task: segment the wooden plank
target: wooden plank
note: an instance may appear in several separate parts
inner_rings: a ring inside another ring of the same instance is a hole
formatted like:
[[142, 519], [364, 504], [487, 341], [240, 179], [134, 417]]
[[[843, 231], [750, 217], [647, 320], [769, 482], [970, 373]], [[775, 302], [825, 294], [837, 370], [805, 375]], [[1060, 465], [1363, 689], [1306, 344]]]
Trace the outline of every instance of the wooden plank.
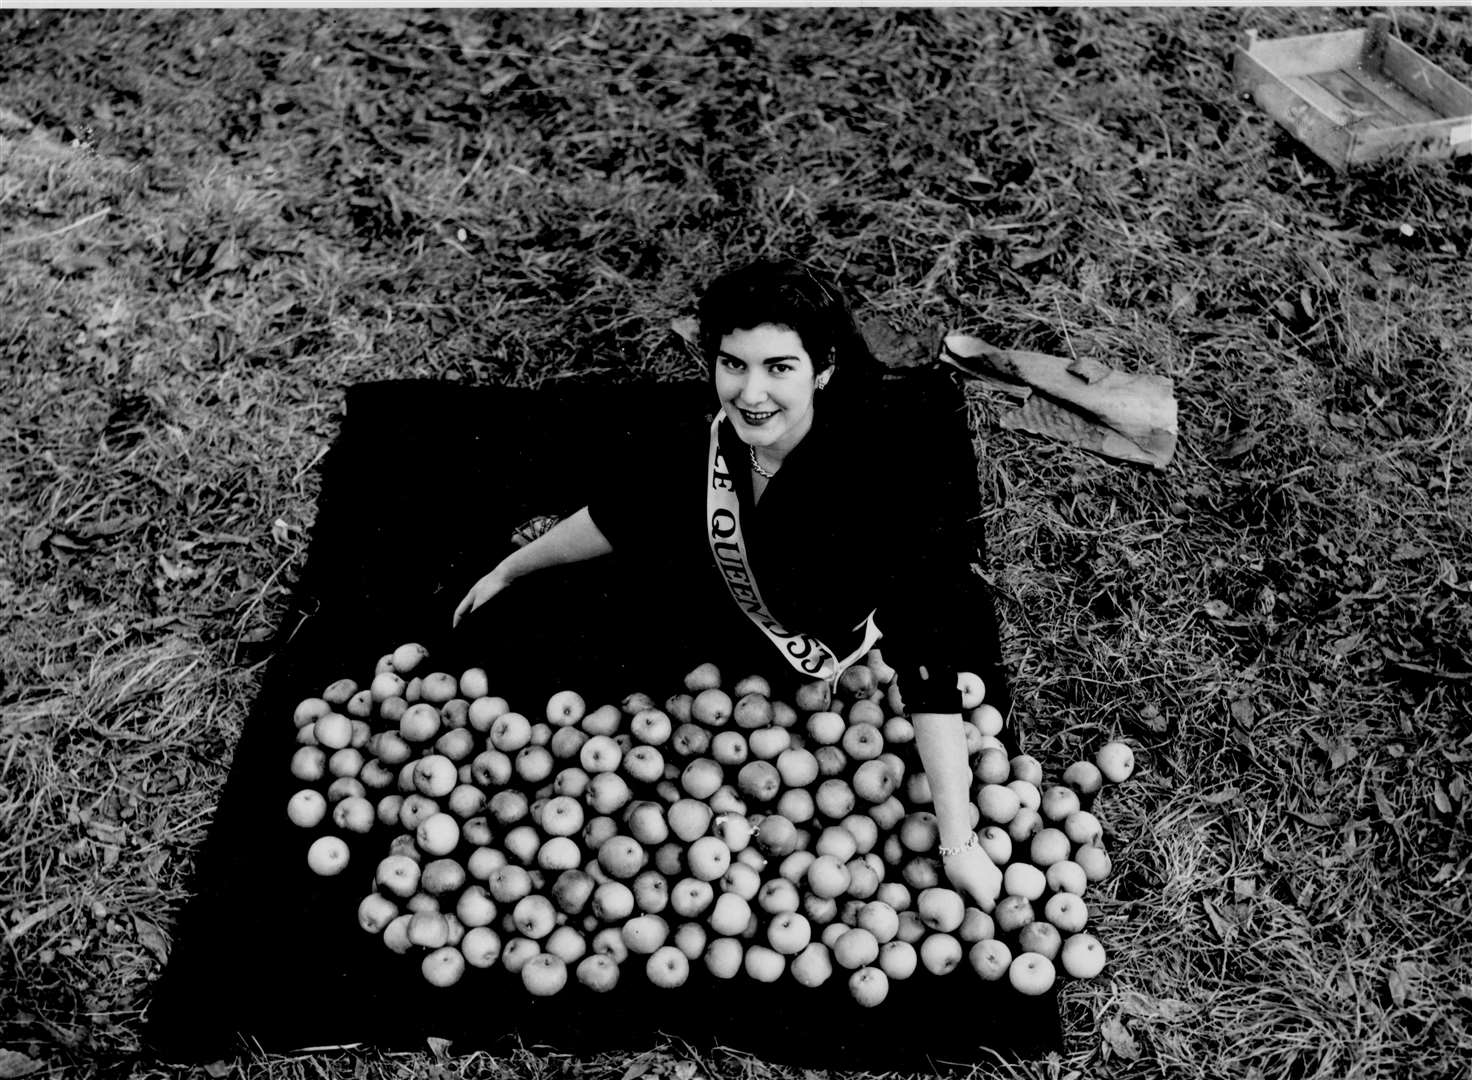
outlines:
[[1310, 150], [1336, 170], [1346, 170], [1352, 136], [1346, 129], [1257, 60], [1255, 52], [1237, 50], [1233, 74], [1240, 90], [1251, 93], [1257, 104]]
[[1472, 120], [1444, 119], [1435, 122], [1408, 126], [1396, 129], [1364, 132], [1351, 149], [1347, 159], [1349, 164], [1356, 165], [1392, 158], [1407, 160], [1428, 159], [1443, 159], [1461, 152], [1472, 151]]
[[1328, 72], [1309, 77], [1348, 106], [1355, 115], [1367, 117], [1374, 121], [1370, 126], [1376, 127], [1393, 126], [1434, 121], [1442, 118], [1427, 106], [1396, 86], [1384, 77], [1360, 69]]
[[1324, 85], [1323, 81], [1330, 72], [1283, 78], [1284, 84], [1297, 93], [1335, 123], [1347, 129], [1359, 130], [1399, 126], [1403, 124], [1403, 119], [1392, 113], [1374, 112], [1363, 109], [1347, 101], [1331, 86]]
[[1333, 33], [1255, 41], [1250, 50], [1253, 58], [1279, 78], [1319, 73], [1353, 66], [1361, 56], [1367, 39], [1367, 33], [1363, 28]]
[[1384, 60], [1384, 74], [1408, 92], [1424, 102], [1441, 117], [1461, 117], [1472, 116], [1472, 89], [1461, 83], [1440, 67], [1394, 37], [1387, 39]]
[[1391, 158], [1411, 160], [1445, 158], [1472, 151], [1472, 118], [1448, 118], [1433, 122], [1380, 130], [1368, 130], [1358, 135], [1346, 158], [1347, 165], [1358, 165]]

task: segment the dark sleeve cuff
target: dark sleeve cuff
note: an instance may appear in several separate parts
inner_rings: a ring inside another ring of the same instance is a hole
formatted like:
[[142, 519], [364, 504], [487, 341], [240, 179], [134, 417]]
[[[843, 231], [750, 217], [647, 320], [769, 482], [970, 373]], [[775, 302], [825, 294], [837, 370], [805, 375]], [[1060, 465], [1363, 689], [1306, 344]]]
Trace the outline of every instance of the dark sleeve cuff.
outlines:
[[918, 712], [925, 712], [941, 714], [958, 714], [962, 711], [960, 691], [957, 686], [958, 672], [949, 666], [925, 665], [925, 674], [929, 675], [928, 679], [923, 677], [919, 666], [897, 667], [897, 679], [902, 700], [907, 713], [913, 715]]

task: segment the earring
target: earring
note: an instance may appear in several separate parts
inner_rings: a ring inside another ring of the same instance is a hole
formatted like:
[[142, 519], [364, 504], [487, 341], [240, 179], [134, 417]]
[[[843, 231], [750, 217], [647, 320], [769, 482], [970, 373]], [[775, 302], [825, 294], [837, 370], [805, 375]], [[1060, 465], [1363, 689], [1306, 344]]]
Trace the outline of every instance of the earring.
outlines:
[[819, 390], [823, 389], [827, 384], [832, 374], [832, 367], [819, 374], [815, 380], [815, 388]]

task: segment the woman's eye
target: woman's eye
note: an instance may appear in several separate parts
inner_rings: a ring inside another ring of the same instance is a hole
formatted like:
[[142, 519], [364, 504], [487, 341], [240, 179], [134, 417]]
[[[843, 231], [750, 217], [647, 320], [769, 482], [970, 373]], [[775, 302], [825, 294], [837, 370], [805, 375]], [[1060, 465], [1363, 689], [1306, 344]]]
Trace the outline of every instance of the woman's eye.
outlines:
[[788, 364], [777, 364], [772, 366], [768, 369], [775, 374], [784, 375], [788, 373], [792, 370], [792, 365]]

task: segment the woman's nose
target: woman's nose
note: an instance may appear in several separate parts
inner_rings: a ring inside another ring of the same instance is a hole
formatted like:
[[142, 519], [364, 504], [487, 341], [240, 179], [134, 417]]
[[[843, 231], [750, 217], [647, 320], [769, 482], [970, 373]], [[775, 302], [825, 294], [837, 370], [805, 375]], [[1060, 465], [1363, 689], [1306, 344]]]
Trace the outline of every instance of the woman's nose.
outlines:
[[764, 401], [766, 396], [765, 383], [765, 374], [759, 371], [749, 371], [744, 379], [739, 397], [744, 402], [750, 404], [758, 404]]

